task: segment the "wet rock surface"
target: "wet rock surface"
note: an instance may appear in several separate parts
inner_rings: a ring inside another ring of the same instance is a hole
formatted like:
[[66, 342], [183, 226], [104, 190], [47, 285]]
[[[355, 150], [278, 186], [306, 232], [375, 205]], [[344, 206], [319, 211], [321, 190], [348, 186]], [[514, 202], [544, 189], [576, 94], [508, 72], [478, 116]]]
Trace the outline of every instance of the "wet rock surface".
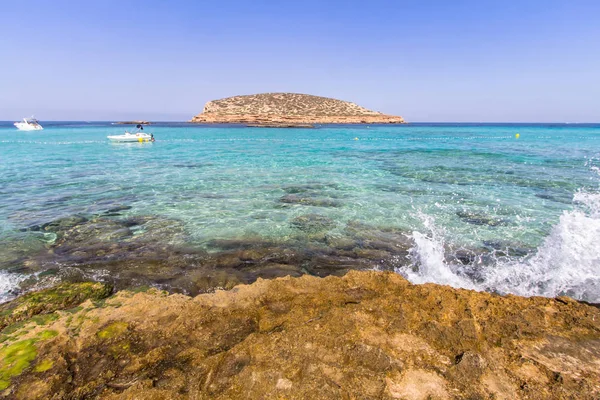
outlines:
[[[175, 293], [195, 295], [254, 281], [259, 278], [272, 278], [307, 274], [322, 277], [330, 275], [341, 276], [351, 270], [402, 270], [411, 267], [410, 250], [414, 243], [407, 232], [393, 227], [372, 226], [360, 221], [337, 222], [317, 211], [298, 215], [288, 221], [292, 234], [288, 237], [266, 239], [255, 235], [236, 239], [214, 239], [201, 242], [189, 236], [182, 221], [155, 215], [127, 215], [120, 212], [130, 210], [127, 205], [112, 204], [109, 209], [94, 215], [75, 215], [28, 227], [22, 232], [23, 238], [33, 243], [27, 251], [19, 247], [18, 243], [7, 243], [0, 259], [0, 268], [28, 275], [10, 295], [14, 296], [61, 282], [97, 281], [106, 283], [118, 290], [143, 286], [149, 286]], [[465, 265], [461, 272], [476, 283], [481, 280], [481, 265], [492, 265], [500, 257], [522, 257], [532, 250], [520, 248], [518, 244], [499, 241], [486, 241], [478, 248], [460, 249], [446, 248], [446, 260], [451, 263]], [[329, 190], [329, 199], [335, 198], [336, 185], [310, 184], [283, 186], [286, 196], [303, 196], [323, 198]]]
[[597, 399], [600, 394], [600, 310], [567, 298], [524, 298], [453, 289], [435, 284], [413, 285], [394, 273], [352, 271], [343, 277], [304, 277], [266, 280], [192, 298], [151, 289], [145, 292], [122, 292], [99, 302], [86, 301], [74, 309], [54, 311], [57, 317], [41, 325], [28, 319], [2, 337], [0, 369], [1, 396], [13, 399], [64, 399], [87, 398], [120, 399], [229, 399], [310, 398], [329, 399], [352, 398], [409, 399]]
[[98, 300], [108, 297], [112, 293], [112, 289], [109, 285], [93, 282], [83, 282], [81, 283], [64, 283], [52, 288], [26, 294], [11, 302], [0, 305], [0, 330], [2, 330], [8, 325], [17, 323], [37, 315], [50, 315], [58, 310], [70, 308], [76, 306], [84, 301], [89, 299]]
[[[38, 237], [37, 250], [26, 255], [22, 252], [11, 256], [6, 264], [12, 266], [13, 271], [31, 275], [21, 282], [21, 293], [61, 282], [96, 281], [108, 283], [117, 290], [141, 286], [151, 286], [177, 293], [194, 295], [222, 288], [230, 288], [240, 283], [250, 283], [259, 278], [270, 278], [308, 274], [319, 276], [341, 275], [352, 269], [393, 269], [399, 260], [405, 259], [408, 247], [406, 237], [398, 232], [381, 231], [374, 227], [350, 222], [343, 237], [333, 236], [328, 232], [337, 226], [331, 218], [315, 213], [302, 214], [290, 221], [290, 226], [298, 231], [298, 236], [281, 242], [252, 237], [237, 239], [214, 239], [199, 245], [192, 245], [182, 221], [151, 215], [122, 216], [119, 212], [128, 210], [129, 206], [111, 206], [110, 210], [94, 215], [75, 215], [26, 228], [22, 234]], [[336, 189], [332, 186], [310, 184], [285, 187], [285, 191], [312, 196], [325, 189]]]

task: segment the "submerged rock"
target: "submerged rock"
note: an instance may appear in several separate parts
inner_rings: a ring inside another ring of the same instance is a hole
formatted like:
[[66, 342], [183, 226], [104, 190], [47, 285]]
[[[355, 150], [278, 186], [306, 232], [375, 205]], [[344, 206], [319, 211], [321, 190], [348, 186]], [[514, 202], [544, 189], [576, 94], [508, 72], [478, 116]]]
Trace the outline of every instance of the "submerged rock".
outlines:
[[459, 211], [455, 213], [462, 220], [470, 224], [485, 226], [493, 226], [491, 227], [506, 225], [509, 223], [507, 220], [494, 217], [481, 213], [466, 211]]
[[335, 226], [335, 222], [331, 218], [318, 214], [305, 214], [295, 218], [290, 222], [291, 226], [300, 230], [310, 233], [320, 232], [328, 230]]
[[336, 200], [328, 198], [318, 197], [314, 197], [308, 194], [288, 194], [283, 196], [279, 199], [279, 203], [296, 204], [319, 207], [341, 207], [342, 203]]
[[506, 256], [515, 257], [522, 257], [526, 256], [534, 251], [534, 249], [530, 249], [524, 248], [516, 244], [504, 241], [498, 240], [493, 241], [491, 240], [486, 240], [482, 242], [486, 248], [491, 249], [496, 256], [502, 257]]
[[600, 394], [600, 310], [569, 299], [527, 298], [495, 295], [434, 285], [413, 285], [395, 273], [351, 272], [342, 278], [330, 277], [322, 279], [308, 276], [267, 280], [193, 298], [151, 290], [144, 292], [120, 292], [100, 303], [86, 302], [71, 312], [59, 312], [57, 318], [43, 327], [28, 319], [1, 344], [0, 353], [5, 356], [0, 362], [3, 396], [10, 399], [85, 398], [123, 399], [219, 399], [310, 398], [329, 399], [352, 398], [411, 399], [596, 399]]
[[535, 196], [542, 199], [564, 204], [570, 205], [574, 203], [573, 196], [573, 192], [567, 191], [558, 192], [547, 190], [535, 194]]
[[58, 219], [48, 223], [42, 225], [39, 230], [47, 231], [56, 233], [70, 229], [76, 226], [84, 223], [88, 221], [87, 217], [80, 215], [75, 215], [67, 217]]
[[357, 221], [349, 221], [344, 230], [351, 237], [353, 237], [359, 248], [384, 251], [397, 256], [403, 259], [408, 256], [408, 251], [413, 245], [406, 232], [390, 228], [382, 228], [376, 227]]
[[102, 213], [102, 215], [107, 216], [116, 216], [121, 215], [120, 212], [132, 209], [132, 206], [124, 205], [117, 205], [107, 210], [106, 212]]
[[282, 190], [289, 194], [308, 193], [312, 194], [317, 193], [323, 192], [327, 190], [338, 189], [340, 185], [333, 183], [307, 183], [305, 184], [290, 185], [282, 187]]

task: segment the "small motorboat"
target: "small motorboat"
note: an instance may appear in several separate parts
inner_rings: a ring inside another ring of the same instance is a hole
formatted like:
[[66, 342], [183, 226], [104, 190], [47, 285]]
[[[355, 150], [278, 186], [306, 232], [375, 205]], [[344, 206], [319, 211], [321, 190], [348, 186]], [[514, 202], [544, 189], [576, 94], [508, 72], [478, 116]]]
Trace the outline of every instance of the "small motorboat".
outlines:
[[38, 120], [33, 117], [29, 118], [23, 118], [23, 121], [17, 122], [14, 123], [14, 125], [18, 130], [25, 131], [32, 131], [43, 130], [43, 127], [40, 125]]
[[155, 140], [153, 134], [143, 133], [143, 126], [139, 123], [136, 128], [138, 129], [134, 132], [130, 132], [126, 131], [123, 135], [117, 135], [107, 136], [108, 139], [113, 142], [154, 142]]

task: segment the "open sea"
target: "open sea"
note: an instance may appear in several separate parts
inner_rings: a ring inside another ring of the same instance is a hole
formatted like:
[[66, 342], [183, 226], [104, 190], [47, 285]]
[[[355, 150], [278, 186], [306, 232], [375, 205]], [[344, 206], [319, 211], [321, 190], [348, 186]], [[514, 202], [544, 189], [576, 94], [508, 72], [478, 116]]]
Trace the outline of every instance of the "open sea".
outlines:
[[191, 295], [262, 278], [290, 275], [340, 275], [351, 269], [393, 270], [416, 283], [434, 282], [459, 287], [503, 293], [550, 296], [566, 295], [590, 302], [600, 303], [600, 124], [412, 124], [396, 126], [322, 126], [315, 129], [274, 129], [159, 123], [144, 128], [157, 139], [154, 143], [111, 144], [105, 136], [122, 133], [127, 127], [108, 123], [42, 122], [42, 132], [19, 132], [8, 121], [0, 124], [0, 301], [6, 301], [22, 292], [66, 280], [107, 280], [119, 288], [146, 285]]

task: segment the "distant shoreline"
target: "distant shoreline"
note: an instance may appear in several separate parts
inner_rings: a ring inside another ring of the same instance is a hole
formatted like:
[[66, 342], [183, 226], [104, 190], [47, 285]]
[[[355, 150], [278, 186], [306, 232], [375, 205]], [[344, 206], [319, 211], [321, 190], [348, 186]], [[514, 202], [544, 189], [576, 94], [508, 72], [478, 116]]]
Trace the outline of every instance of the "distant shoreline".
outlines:
[[115, 122], [112, 124], [119, 125], [134, 125], [138, 124], [141, 125], [149, 125], [152, 123], [147, 121], [141, 120], [134, 120], [132, 121], [123, 121]]
[[[374, 126], [404, 126], [408, 125], [417, 126], [551, 126], [588, 127], [600, 127], [600, 122], [574, 122], [570, 123], [562, 122], [456, 122], [448, 121], [434, 122], [412, 121], [399, 124], [378, 123], [368, 124]], [[166, 120], [158, 121], [148, 121], [148, 125], [166, 125], [171, 124], [195, 126], [203, 126], [226, 127], [230, 126], [241, 127], [246, 127], [249, 123], [228, 123], [191, 122], [188, 120]], [[108, 124], [118, 125], [123, 123], [118, 123], [113, 120], [62, 120], [40, 119], [39, 122], [54, 124]], [[334, 126], [338, 125], [349, 126], [364, 126], [364, 123], [344, 123], [336, 124], [324, 123], [315, 125], [320, 126]], [[0, 126], [5, 125], [14, 128], [13, 123], [17, 120], [0, 120]]]

